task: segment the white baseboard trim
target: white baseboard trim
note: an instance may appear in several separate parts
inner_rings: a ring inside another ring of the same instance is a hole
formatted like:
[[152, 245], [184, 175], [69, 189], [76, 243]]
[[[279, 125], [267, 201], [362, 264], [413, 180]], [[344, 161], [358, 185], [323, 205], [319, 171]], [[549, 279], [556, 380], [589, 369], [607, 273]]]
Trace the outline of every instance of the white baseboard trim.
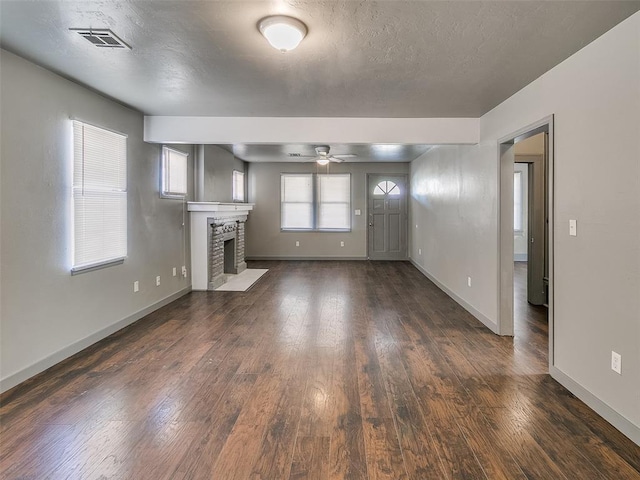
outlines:
[[521, 254], [514, 253], [514, 261], [519, 262], [526, 262], [528, 258], [528, 254], [525, 253]]
[[0, 381], [0, 393], [3, 393], [21, 383], [55, 365], [123, 328], [131, 324], [145, 316], [190, 292], [192, 287], [189, 286], [145, 308], [74, 343], [1, 380]]
[[248, 257], [244, 257], [246, 261], [258, 261], [263, 260], [267, 261], [272, 260], [277, 261], [281, 260], [304, 261], [308, 261], [323, 260], [327, 261], [344, 260], [354, 260], [363, 261], [367, 260], [367, 257], [354, 257], [346, 256], [342, 257], [338, 256], [252, 256]]
[[418, 270], [455, 301], [477, 319], [493, 332], [497, 334], [498, 330], [497, 323], [492, 320], [480, 312], [445, 285], [438, 280], [421, 266], [411, 258], [410, 261]]
[[554, 379], [617, 429], [635, 443], [640, 446], [640, 427], [634, 424], [625, 417], [618, 413], [612, 408], [556, 367], [551, 365], [550, 370], [550, 375]]

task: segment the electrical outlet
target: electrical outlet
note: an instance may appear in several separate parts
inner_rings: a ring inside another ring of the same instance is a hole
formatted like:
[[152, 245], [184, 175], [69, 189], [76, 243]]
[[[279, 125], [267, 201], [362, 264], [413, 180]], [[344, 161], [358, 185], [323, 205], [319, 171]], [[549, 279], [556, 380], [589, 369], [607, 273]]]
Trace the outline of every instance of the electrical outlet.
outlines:
[[173, 267], [172, 272], [172, 276], [175, 277], [177, 276], [177, 271], [176, 267]]
[[160, 286], [161, 282], [161, 278], [160, 276], [156, 276], [156, 286]]
[[621, 375], [621, 355], [617, 353], [613, 350], [611, 353], [611, 369], [617, 373]]
[[182, 266], [181, 269], [182, 275], [185, 279], [187, 276], [187, 270], [186, 266]]
[[295, 244], [296, 247], [299, 247], [300, 246], [300, 242], [298, 241], [296, 241]]
[[468, 287], [471, 287], [471, 278], [469, 275], [467, 278], [467, 283]]
[[341, 241], [340, 244], [341, 247], [344, 247], [345, 243], [344, 245], [344, 241]]
[[139, 281], [134, 281], [133, 286], [133, 292], [136, 293], [139, 291]]

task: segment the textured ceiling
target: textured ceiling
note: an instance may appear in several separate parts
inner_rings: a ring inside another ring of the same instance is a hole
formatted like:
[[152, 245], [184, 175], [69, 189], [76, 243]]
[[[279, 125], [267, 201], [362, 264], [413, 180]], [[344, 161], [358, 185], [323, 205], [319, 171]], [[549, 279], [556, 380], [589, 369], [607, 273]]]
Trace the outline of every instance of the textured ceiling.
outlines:
[[[637, 10], [639, 1], [348, 1], [196, 1], [178, 0], [146, 1], [84, 0], [1, 1], [0, 6], [0, 40], [3, 47], [150, 115], [373, 117], [478, 117]], [[310, 33], [297, 50], [283, 55], [269, 46], [256, 29], [257, 20], [269, 14], [289, 14], [306, 22]], [[68, 28], [110, 28], [134, 49], [130, 50], [97, 49]]]

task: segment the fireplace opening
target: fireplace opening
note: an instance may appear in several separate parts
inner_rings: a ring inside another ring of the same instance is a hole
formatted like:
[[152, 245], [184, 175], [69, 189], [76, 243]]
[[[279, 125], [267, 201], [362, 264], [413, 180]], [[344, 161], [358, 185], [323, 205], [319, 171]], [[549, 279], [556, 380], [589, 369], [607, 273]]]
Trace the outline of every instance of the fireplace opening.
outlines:
[[235, 237], [224, 241], [224, 274], [237, 274], [236, 263], [236, 252]]

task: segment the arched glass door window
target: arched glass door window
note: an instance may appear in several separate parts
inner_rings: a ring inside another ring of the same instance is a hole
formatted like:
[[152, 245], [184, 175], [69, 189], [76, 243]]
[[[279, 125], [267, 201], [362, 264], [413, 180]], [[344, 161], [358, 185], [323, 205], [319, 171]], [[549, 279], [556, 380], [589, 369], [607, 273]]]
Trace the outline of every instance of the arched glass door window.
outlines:
[[390, 181], [382, 181], [375, 187], [374, 191], [374, 195], [393, 195], [391, 196], [400, 195], [401, 192], [399, 188], [394, 182]]

